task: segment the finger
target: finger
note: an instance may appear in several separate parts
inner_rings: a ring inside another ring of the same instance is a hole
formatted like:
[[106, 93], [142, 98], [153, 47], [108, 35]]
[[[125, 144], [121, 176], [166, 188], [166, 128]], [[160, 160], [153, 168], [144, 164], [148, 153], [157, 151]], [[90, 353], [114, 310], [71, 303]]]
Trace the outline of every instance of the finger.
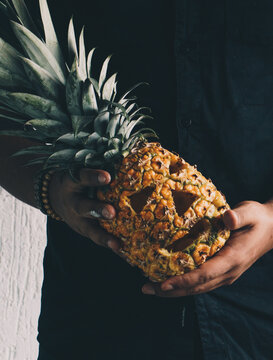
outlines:
[[232, 210], [228, 210], [224, 213], [223, 218], [223, 220], [226, 226], [231, 230], [236, 230], [246, 226], [253, 225], [257, 222], [257, 218], [259, 217], [260, 213], [260, 206], [261, 204], [254, 202], [243, 202], [239, 204]]
[[[245, 271], [252, 265], [261, 254], [257, 254], [255, 250], [257, 247], [256, 241], [252, 240], [257, 238], [261, 232], [260, 229], [253, 228], [250, 230], [242, 230], [239, 232], [234, 233], [225, 246], [212, 258], [198, 268], [186, 274], [170, 278], [160, 284], [149, 284], [143, 288], [144, 292], [150, 294], [154, 293], [160, 296], [166, 296], [171, 297], [178, 296], [184, 296], [203, 292], [207, 292], [224, 285], [229, 285], [233, 282]], [[237, 254], [241, 254], [240, 258]]]
[[110, 220], [114, 218], [116, 213], [115, 209], [112, 205], [96, 200], [90, 199], [83, 195], [79, 193], [74, 193], [71, 195], [70, 202], [71, 206], [76, 214], [83, 217], [100, 219], [100, 218], [108, 220]]
[[215, 257], [209, 260], [204, 264], [198, 268], [188, 273], [170, 278], [160, 284], [156, 284], [150, 283], [143, 287], [143, 292], [148, 294], [152, 294], [152, 288], [154, 293], [162, 296], [163, 293], [171, 293], [167, 296], [174, 296], [176, 290], [180, 290], [184, 295], [189, 294], [192, 288], [214, 281], [214, 284], [220, 283], [223, 279], [237, 264], [234, 256], [234, 252], [230, 246], [226, 246], [228, 247], [222, 249]]
[[97, 223], [92, 221], [92, 220], [81, 218], [78, 222], [76, 231], [80, 232], [82, 235], [89, 238], [99, 246], [103, 246], [109, 248], [115, 252], [119, 253], [118, 252], [121, 246], [121, 241], [112, 235], [108, 233], [98, 225], [97, 224]]
[[[188, 296], [208, 292], [225, 285], [230, 285], [244, 272], [243, 268], [237, 266], [233, 266], [228, 270], [224, 273], [214, 278], [212, 276], [211, 279], [205, 275], [201, 273], [201, 267], [198, 275], [198, 281], [186, 281], [182, 282], [179, 276], [174, 277], [169, 279], [171, 283], [165, 282], [161, 284], [148, 283], [143, 286], [142, 290], [145, 294], [161, 296], [162, 297], [169, 297]], [[246, 267], [247, 269], [250, 265]], [[196, 271], [200, 269], [198, 269], [193, 271]], [[180, 276], [183, 277], [184, 275]]]
[[[210, 291], [218, 287], [231, 284], [256, 261], [256, 259], [263, 255], [257, 248], [257, 239], [263, 238], [263, 234], [262, 229], [258, 226], [253, 227], [247, 229], [246, 227], [234, 233], [220, 252], [197, 269], [183, 275], [173, 277], [165, 281], [161, 284], [146, 284], [143, 288], [143, 292], [149, 294], [155, 294], [159, 296], [172, 297], [191, 295]], [[241, 254], [239, 258], [238, 254]]]
[[171, 291], [168, 292], [162, 291], [159, 285], [155, 285], [152, 283], [145, 284], [143, 287], [144, 293], [146, 294], [169, 298], [187, 296], [195, 295], [208, 292], [220, 287], [223, 286], [232, 284], [235, 280], [235, 276], [230, 275], [225, 277], [223, 280], [217, 279], [206, 284], [201, 285], [197, 285], [191, 288], [184, 288], [178, 289]]
[[111, 179], [111, 177], [109, 173], [103, 170], [88, 169], [84, 168], [80, 170], [79, 174], [80, 184], [83, 186], [91, 186], [93, 187], [106, 185], [106, 184], [110, 183]]
[[235, 263], [234, 252], [231, 247], [227, 247], [222, 249], [217, 255], [208, 261], [198, 268], [188, 273], [178, 276], [173, 277], [167, 280], [161, 284], [161, 289], [167, 291], [178, 288], [191, 288], [197, 285], [204, 284], [216, 279], [224, 275], [230, 271], [238, 263]]

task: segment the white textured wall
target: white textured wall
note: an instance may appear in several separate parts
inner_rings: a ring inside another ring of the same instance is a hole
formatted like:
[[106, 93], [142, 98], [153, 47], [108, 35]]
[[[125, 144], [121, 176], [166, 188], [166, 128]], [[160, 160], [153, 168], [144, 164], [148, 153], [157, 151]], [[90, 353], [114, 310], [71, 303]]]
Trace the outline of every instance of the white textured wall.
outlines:
[[43, 253], [46, 244], [45, 223], [46, 217], [37, 210], [17, 200], [0, 187], [0, 360], [37, 360], [38, 348], [38, 344], [36, 339], [37, 333], [37, 324], [40, 308], [40, 298], [43, 275], [42, 267]]

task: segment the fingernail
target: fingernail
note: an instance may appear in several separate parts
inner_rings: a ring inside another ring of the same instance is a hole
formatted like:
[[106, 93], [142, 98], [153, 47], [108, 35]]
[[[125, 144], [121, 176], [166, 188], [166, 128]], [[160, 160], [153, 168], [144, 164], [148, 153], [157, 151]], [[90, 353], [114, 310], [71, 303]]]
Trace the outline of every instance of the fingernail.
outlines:
[[228, 211], [224, 213], [223, 218], [225, 224], [230, 230], [234, 230], [236, 228], [239, 221], [239, 220], [238, 216], [236, 212], [232, 210], [228, 210]]
[[117, 249], [116, 250], [117, 247], [116, 242], [112, 240], [110, 240], [107, 242], [107, 246], [111, 249], [116, 251]]
[[101, 218], [101, 214], [94, 210], [91, 210], [89, 213], [90, 215], [96, 218]]
[[163, 284], [161, 287], [162, 290], [165, 291], [169, 291], [174, 289], [174, 287], [170, 284]]
[[110, 212], [107, 208], [103, 208], [102, 210], [102, 214], [104, 218], [108, 219], [112, 219], [113, 217], [112, 213], [110, 213]]
[[107, 179], [106, 179], [105, 175], [101, 174], [99, 174], [98, 177], [98, 182], [102, 184], [105, 184]]
[[142, 288], [142, 292], [145, 294], [150, 295], [155, 295], [155, 290], [151, 286], [146, 284], [146, 286], [145, 284]]

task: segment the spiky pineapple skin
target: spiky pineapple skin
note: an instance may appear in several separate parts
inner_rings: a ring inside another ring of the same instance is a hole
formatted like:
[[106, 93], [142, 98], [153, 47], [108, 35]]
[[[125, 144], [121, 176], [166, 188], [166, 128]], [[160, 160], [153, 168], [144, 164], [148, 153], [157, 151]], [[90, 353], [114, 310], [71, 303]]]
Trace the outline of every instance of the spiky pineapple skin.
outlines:
[[196, 268], [223, 247], [230, 234], [229, 230], [223, 224], [222, 215], [229, 207], [224, 197], [216, 188], [211, 181], [206, 179], [195, 167], [190, 165], [177, 155], [165, 149], [158, 143], [139, 143], [123, 160], [109, 188], [105, 191], [98, 190], [98, 199], [111, 203], [116, 209], [116, 218], [110, 221], [101, 220], [100, 224], [109, 232], [123, 240], [122, 252], [131, 264], [137, 266], [153, 281], [160, 282], [171, 276], [183, 274]]

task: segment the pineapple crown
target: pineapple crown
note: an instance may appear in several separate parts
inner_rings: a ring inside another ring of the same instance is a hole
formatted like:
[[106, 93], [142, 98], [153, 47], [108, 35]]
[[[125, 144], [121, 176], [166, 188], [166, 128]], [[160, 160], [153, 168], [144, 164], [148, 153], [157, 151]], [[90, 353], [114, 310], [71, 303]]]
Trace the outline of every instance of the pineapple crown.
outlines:
[[54, 168], [67, 169], [72, 173], [74, 169], [81, 166], [113, 170], [113, 165], [126, 156], [139, 140], [157, 136], [153, 130], [139, 127], [143, 122], [143, 118], [152, 118], [146, 114], [149, 109], [138, 107], [135, 102], [136, 98], [131, 96], [131, 92], [140, 84], [136, 85], [117, 100], [117, 87], [116, 74], [107, 77], [107, 70], [111, 56], [107, 57], [102, 66], [98, 80], [92, 76], [92, 60], [95, 49], [91, 50], [86, 57], [83, 28], [77, 42], [72, 18], [70, 21], [68, 31], [68, 52], [71, 65], [64, 59], [62, 50], [59, 44], [46, 0], [39, 0], [40, 10], [43, 27], [44, 37], [40, 35], [38, 28], [31, 17], [24, 0], [3, 0], [0, 4], [0, 9], [10, 21], [15, 36], [21, 47], [21, 51], [17, 50], [6, 41], [0, 37], [1, 56], [0, 61], [0, 109], [4, 113], [4, 117], [22, 125], [24, 130], [11, 130], [1, 131], [0, 134], [5, 135], [24, 137], [38, 142], [36, 146], [29, 147], [19, 151], [14, 155], [41, 154], [26, 165], [43, 164], [44, 169]]

